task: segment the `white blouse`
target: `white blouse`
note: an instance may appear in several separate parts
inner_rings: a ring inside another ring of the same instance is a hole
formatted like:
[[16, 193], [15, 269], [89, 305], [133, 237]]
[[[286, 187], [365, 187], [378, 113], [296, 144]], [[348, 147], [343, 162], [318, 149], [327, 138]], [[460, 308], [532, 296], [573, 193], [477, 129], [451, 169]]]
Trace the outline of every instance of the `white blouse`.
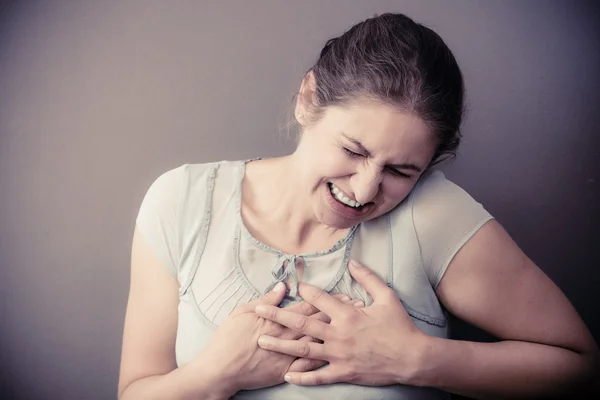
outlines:
[[[438, 171], [425, 172], [407, 199], [389, 213], [351, 228], [346, 237], [324, 252], [294, 255], [281, 252], [258, 241], [248, 232], [241, 219], [241, 186], [247, 161], [224, 162], [184, 165], [163, 174], [151, 185], [141, 205], [137, 219], [138, 229], [163, 265], [180, 283], [176, 348], [177, 363], [180, 367], [195, 357], [207, 343], [216, 328], [233, 309], [260, 296], [282, 280], [292, 284], [281, 307], [299, 300], [296, 290], [296, 265], [300, 260], [305, 265], [301, 281], [319, 287], [332, 294], [341, 293], [363, 300], [368, 307], [373, 299], [352, 278], [347, 267], [350, 257], [371, 269], [395, 291], [417, 327], [429, 335], [447, 337], [447, 323], [445, 313], [435, 294], [435, 290], [453, 256], [492, 216], [462, 189], [448, 180]], [[342, 383], [317, 386], [298, 386], [285, 383], [270, 388], [238, 392], [232, 399], [326, 399], [330, 400], [399, 399], [446, 399], [447, 393], [431, 388], [420, 388], [401, 385], [371, 387]]]

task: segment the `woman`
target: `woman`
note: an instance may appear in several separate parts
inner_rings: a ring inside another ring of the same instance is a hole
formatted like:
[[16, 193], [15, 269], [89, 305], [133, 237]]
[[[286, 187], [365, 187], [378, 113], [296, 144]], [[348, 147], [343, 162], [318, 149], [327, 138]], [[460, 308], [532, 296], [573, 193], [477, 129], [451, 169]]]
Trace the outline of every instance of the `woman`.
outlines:
[[[559, 289], [531, 262], [483, 207], [432, 167], [458, 148], [463, 107], [463, 79], [453, 55], [438, 35], [401, 14], [386, 14], [361, 22], [338, 38], [328, 41], [316, 63], [303, 78], [295, 111], [302, 133], [297, 149], [287, 157], [236, 162], [186, 165], [165, 173], [153, 183], [142, 203], [133, 240], [131, 284], [125, 327], [119, 391], [120, 399], [438, 399], [448, 391], [474, 397], [518, 397], [558, 395], [588, 382], [593, 372], [599, 351], [587, 328]], [[477, 343], [448, 340], [445, 310], [503, 339], [498, 343]]]

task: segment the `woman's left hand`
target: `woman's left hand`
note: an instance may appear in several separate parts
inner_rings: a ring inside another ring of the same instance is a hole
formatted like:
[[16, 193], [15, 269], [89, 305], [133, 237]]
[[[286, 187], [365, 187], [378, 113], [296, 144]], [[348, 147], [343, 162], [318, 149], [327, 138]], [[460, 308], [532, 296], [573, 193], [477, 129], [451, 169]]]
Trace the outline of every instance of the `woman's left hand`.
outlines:
[[388, 287], [372, 271], [351, 260], [349, 269], [353, 277], [373, 297], [373, 304], [368, 307], [358, 308], [340, 302], [330, 295], [313, 286], [301, 284], [298, 290], [302, 298], [329, 316], [332, 321], [328, 324], [274, 306], [258, 305], [254, 311], [263, 318], [273, 321], [306, 335], [324, 341], [320, 343], [294, 340], [284, 340], [268, 336], [261, 336], [258, 343], [261, 348], [306, 359], [324, 360], [330, 364], [326, 367], [318, 370], [306, 372], [287, 372], [286, 377], [287, 382], [299, 385], [314, 385], [344, 382], [372, 386], [381, 386], [407, 382], [416, 371], [423, 349], [426, 345], [428, 336], [416, 327], [393, 290]]

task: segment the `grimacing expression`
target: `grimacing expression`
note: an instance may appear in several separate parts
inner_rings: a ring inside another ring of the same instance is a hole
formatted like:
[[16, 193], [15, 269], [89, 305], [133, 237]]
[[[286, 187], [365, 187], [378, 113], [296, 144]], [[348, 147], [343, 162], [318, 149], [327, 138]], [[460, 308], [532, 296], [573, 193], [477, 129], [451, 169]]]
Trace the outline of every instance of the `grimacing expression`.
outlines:
[[335, 106], [327, 107], [316, 122], [305, 127], [296, 153], [302, 161], [300, 184], [309, 194], [310, 204], [318, 220], [331, 228], [345, 229], [364, 221], [375, 218], [393, 209], [406, 197], [429, 164], [435, 152], [435, 139], [428, 126], [420, 117], [392, 106], [373, 101], [362, 101], [343, 107]]

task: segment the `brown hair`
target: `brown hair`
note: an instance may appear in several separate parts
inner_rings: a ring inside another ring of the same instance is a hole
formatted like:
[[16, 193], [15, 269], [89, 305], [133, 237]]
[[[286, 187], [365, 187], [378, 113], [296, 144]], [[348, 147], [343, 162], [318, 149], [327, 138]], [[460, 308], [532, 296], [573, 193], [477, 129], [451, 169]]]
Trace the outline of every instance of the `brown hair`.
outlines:
[[402, 14], [386, 13], [366, 20], [355, 25], [342, 35], [327, 41], [316, 63], [310, 70], [314, 73], [316, 88], [310, 107], [310, 120], [317, 120], [326, 106], [349, 104], [358, 98], [380, 101], [414, 113], [423, 119], [430, 127], [437, 139], [437, 148], [432, 160], [433, 165], [450, 156], [454, 156], [461, 139], [460, 127], [464, 111], [464, 86], [462, 74], [453, 54], [437, 33]]

